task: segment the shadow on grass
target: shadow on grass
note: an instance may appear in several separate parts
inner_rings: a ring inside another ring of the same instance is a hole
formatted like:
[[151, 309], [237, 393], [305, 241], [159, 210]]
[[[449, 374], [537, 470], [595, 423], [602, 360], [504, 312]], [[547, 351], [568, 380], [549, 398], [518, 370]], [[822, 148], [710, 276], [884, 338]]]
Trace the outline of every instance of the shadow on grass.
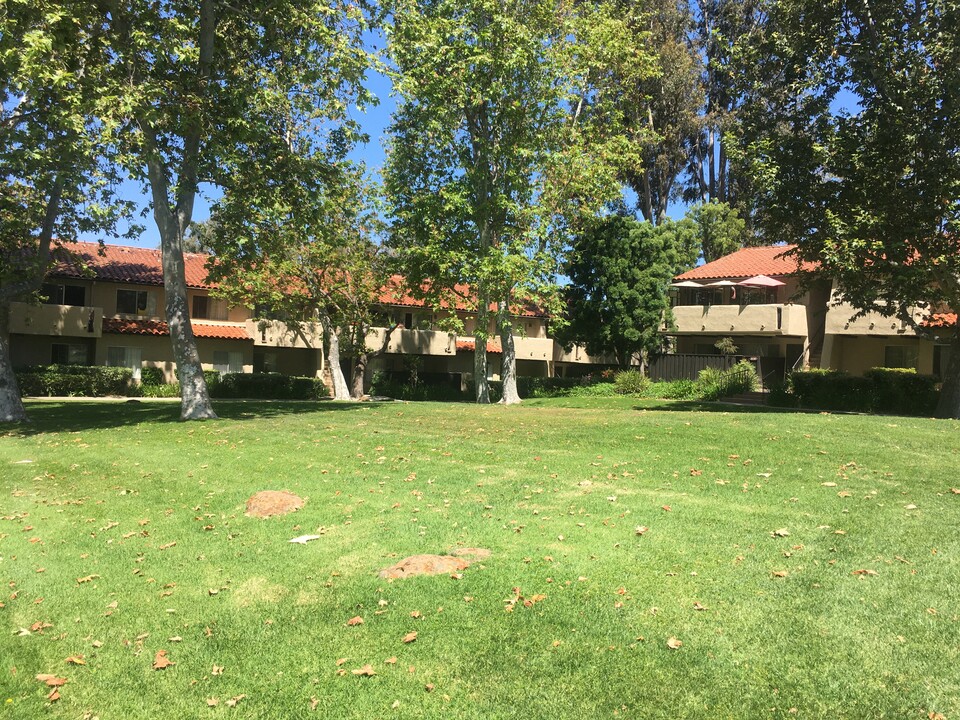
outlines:
[[[0, 433], [6, 432], [24, 436], [52, 432], [76, 432], [88, 430], [128, 427], [143, 424], [180, 423], [180, 401], [164, 402], [132, 400], [125, 399], [89, 401], [81, 400], [36, 400], [26, 399], [25, 403], [30, 422], [22, 424], [0, 424]], [[287, 401], [222, 399], [213, 401], [214, 408], [220, 419], [236, 421], [251, 420], [319, 412], [348, 411], [377, 406], [382, 403], [355, 403], [320, 401]]]
[[660, 402], [654, 401], [647, 405], [636, 405], [632, 408], [637, 411], [650, 410], [673, 412], [717, 412], [728, 413], [761, 414], [808, 413], [818, 411], [760, 405], [743, 405], [719, 402], [691, 401], [666, 401]]

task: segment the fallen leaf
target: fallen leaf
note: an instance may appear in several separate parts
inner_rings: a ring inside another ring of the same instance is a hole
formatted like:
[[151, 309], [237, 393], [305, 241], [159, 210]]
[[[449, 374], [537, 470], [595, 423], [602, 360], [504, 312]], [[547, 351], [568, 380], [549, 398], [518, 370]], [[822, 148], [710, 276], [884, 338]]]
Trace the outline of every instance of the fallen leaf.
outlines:
[[661, 509], [668, 512], [672, 510], [671, 506], [667, 505], [663, 505]]
[[397, 663], [397, 657], [394, 656], [385, 660], [385, 664], [389, 664], [392, 665]]
[[649, 529], [647, 526], [639, 525], [634, 528], [635, 535], [640, 536], [644, 535]]
[[77, 578], [77, 583], [82, 584], [91, 582], [95, 579], [100, 578], [100, 576], [96, 574], [92, 574], [94, 575], [89, 575], [81, 578]]
[[290, 543], [294, 543], [304, 545], [308, 542], [321, 538], [321, 535], [302, 535], [287, 541]]
[[366, 664], [360, 668], [352, 670], [352, 674], [359, 676], [372, 676], [377, 675], [370, 664]]
[[431, 692], [435, 689], [435, 685], [432, 683], [428, 683], [424, 686], [427, 693]]
[[784, 578], [788, 576], [789, 575], [788, 571], [782, 570], [777, 570], [779, 571], [774, 571], [772, 572], [772, 576], [776, 578]]
[[208, 707], [215, 707], [218, 705], [219, 701], [217, 698], [213, 697], [206, 699], [206, 703]]
[[919, 508], [915, 505], [913, 504], [909, 504], [903, 507], [908, 510], [915, 510]]
[[177, 541], [174, 541], [167, 543], [158, 547], [158, 550], [165, 550], [173, 547], [177, 545]]
[[700, 476], [702, 475], [702, 471], [700, 470], [691, 468], [690, 473], [691, 476]]
[[341, 666], [347, 662], [349, 658], [338, 658], [335, 663], [337, 667]]
[[35, 676], [36, 680], [44, 683], [50, 687], [58, 687], [64, 685], [67, 681], [67, 679], [58, 677], [52, 674], [39, 674]]
[[363, 624], [365, 622], [361, 616], [355, 616], [347, 621], [346, 624], [348, 626], [355, 626]]
[[167, 651], [162, 649], [157, 651], [154, 662], [152, 666], [154, 670], [159, 670], [176, 664], [167, 658]]
[[782, 529], [775, 530], [770, 533], [771, 537], [786, 537], [790, 535], [789, 529], [784, 528], [780, 528]]
[[666, 642], [667, 647], [671, 649], [676, 650], [683, 646], [683, 642], [674, 637], [670, 637]]
[[419, 618], [422, 616], [420, 612], [415, 610], [410, 613], [410, 617], [415, 618]]
[[878, 572], [871, 569], [859, 569], [852, 571], [852, 574], [856, 576], [874, 576], [878, 575]]
[[697, 611], [704, 611], [708, 609], [707, 607], [703, 605], [699, 602], [695, 602], [693, 605], [693, 609]]
[[412, 642], [416, 641], [417, 637], [417, 631], [407, 633], [402, 639], [402, 642], [406, 644], [412, 643]]
[[168, 638], [169, 643], [170, 642], [176, 642], [174, 643], [182, 642], [182, 637], [180, 636], [175, 636]]
[[246, 697], [245, 693], [235, 696], [230, 699], [225, 701], [225, 704], [229, 707], [235, 707], [240, 701]]
[[58, 701], [61, 697], [59, 691], [55, 688], [47, 695], [47, 700], [51, 703]]
[[69, 664], [80, 665], [85, 665], [86, 663], [82, 654], [71, 656], [66, 658], [65, 662]]
[[211, 675], [217, 676], [221, 676], [224, 670], [224, 666], [219, 666], [214, 664], [211, 671]]

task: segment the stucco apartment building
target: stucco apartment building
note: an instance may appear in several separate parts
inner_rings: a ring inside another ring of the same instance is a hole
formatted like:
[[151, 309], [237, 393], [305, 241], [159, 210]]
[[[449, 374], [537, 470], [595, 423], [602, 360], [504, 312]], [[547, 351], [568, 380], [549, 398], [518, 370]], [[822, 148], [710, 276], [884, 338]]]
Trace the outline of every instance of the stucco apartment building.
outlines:
[[[142, 367], [162, 367], [169, 381], [175, 378], [175, 366], [164, 311], [165, 302], [160, 251], [134, 247], [91, 243], [65, 243], [46, 279], [43, 304], [13, 303], [10, 312], [10, 348], [14, 367], [60, 363], [132, 367], [137, 375]], [[303, 376], [324, 376], [323, 338], [319, 323], [306, 322], [293, 329], [282, 322], [256, 317], [252, 308], [230, 306], [212, 295], [205, 268], [208, 255], [185, 254], [189, 308], [203, 368], [227, 372], [274, 372]], [[473, 372], [473, 320], [466, 318], [464, 337], [438, 329], [438, 317], [418, 300], [386, 289], [379, 300], [383, 317], [400, 324], [391, 334], [385, 353], [374, 359], [367, 371], [402, 371], [408, 367], [410, 357], [417, 356], [420, 373], [445, 373], [464, 380]], [[515, 319], [518, 374], [532, 376], [576, 375], [603, 358], [590, 358], [579, 346], [567, 351], [547, 335], [547, 317], [535, 308], [524, 308]], [[499, 373], [500, 346], [498, 341], [487, 343], [491, 372]], [[368, 346], [379, 349], [387, 328], [374, 328], [368, 337]]]
[[[827, 281], [805, 291], [799, 286], [796, 259], [784, 256], [790, 245], [745, 248], [677, 276], [672, 284], [674, 327], [664, 331], [673, 338], [675, 353], [717, 353], [714, 345], [720, 338], [731, 337], [741, 353], [768, 359], [768, 367], [776, 367], [778, 359], [786, 370], [806, 367], [840, 369], [856, 375], [874, 367], [910, 367], [922, 374], [940, 375], [947, 362], [949, 348], [935, 337], [919, 337], [907, 323], [873, 313], [852, 320], [857, 310], [838, 301], [835, 287]], [[925, 312], [916, 308], [913, 318], [920, 323], [951, 325], [956, 322], [956, 315], [938, 315], [928, 319]]]

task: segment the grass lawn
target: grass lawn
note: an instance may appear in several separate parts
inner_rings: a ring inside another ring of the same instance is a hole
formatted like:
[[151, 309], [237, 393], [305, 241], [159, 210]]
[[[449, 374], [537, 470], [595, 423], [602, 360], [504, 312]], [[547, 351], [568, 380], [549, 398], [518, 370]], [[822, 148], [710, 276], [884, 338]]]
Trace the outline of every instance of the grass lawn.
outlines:
[[[222, 421], [180, 424], [176, 403], [31, 401], [32, 426], [0, 431], [0, 718], [593, 718], [960, 718], [960, 493], [960, 423], [911, 418], [762, 412], [614, 399], [531, 400], [516, 408], [447, 404], [217, 403]], [[458, 546], [488, 548], [493, 555], [461, 573], [387, 582], [377, 572], [409, 554], [445, 552]], [[261, 521], [243, 515], [246, 498], [264, 489], [290, 490], [307, 499], [303, 510]], [[38, 673], [66, 679], [55, 702]], [[307, 532], [322, 536], [304, 546], [287, 541]], [[152, 669], [161, 649], [172, 666]], [[353, 674], [367, 664], [375, 675]]]

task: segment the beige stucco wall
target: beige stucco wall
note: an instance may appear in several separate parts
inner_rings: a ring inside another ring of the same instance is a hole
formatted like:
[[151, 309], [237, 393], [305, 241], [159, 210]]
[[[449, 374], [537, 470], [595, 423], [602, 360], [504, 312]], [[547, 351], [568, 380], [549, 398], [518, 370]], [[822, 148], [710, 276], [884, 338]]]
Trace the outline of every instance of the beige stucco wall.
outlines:
[[790, 304], [764, 304], [752, 305], [724, 304], [710, 306], [696, 305], [676, 306], [672, 308], [676, 332], [683, 334], [692, 333], [736, 335], [748, 334], [785, 335], [804, 338], [808, 333], [806, 308], [802, 305]]
[[904, 337], [892, 336], [882, 337], [846, 336], [840, 335], [832, 337], [832, 350], [829, 358], [823, 357], [821, 366], [845, 371], [855, 375], [860, 375], [871, 368], [884, 366], [886, 346], [908, 346], [916, 348], [918, 352], [917, 373], [930, 375], [933, 371], [934, 342], [914, 337]]
[[10, 304], [9, 329], [11, 333], [33, 334], [75, 337], [100, 337], [102, 328], [102, 313], [99, 307], [89, 306], [75, 306], [40, 304], [32, 304], [15, 302]]

